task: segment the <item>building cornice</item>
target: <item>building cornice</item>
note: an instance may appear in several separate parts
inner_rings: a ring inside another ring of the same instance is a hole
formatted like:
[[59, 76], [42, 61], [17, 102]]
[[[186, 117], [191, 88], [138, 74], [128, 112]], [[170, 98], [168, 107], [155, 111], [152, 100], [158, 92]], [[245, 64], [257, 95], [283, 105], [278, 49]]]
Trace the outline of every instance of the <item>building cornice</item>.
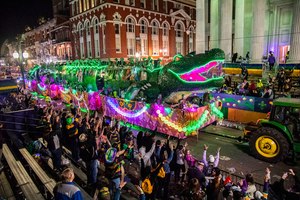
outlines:
[[[150, 16], [150, 14], [159, 15], [159, 17], [163, 16], [166, 17], [170, 17], [170, 14], [167, 14], [155, 11], [142, 9], [140, 8], [132, 7], [125, 5], [116, 4], [110, 3], [105, 3], [98, 6], [83, 12], [75, 16], [69, 18], [71, 22], [81, 18], [82, 17], [96, 11], [103, 10], [103, 8], [109, 8], [113, 6], [118, 7], [116, 8], [120, 7], [124, 9], [122, 10], [129, 9], [131, 13], [132, 10], [135, 10], [139, 12], [142, 12], [143, 14], [148, 13]], [[193, 21], [197, 21], [195, 20], [190, 20]]]

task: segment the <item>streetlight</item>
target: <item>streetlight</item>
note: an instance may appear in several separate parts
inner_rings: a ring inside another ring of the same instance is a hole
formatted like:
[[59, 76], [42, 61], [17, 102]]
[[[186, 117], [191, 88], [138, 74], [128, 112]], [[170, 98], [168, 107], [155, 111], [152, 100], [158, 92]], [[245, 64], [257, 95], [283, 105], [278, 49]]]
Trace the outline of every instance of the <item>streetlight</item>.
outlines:
[[29, 55], [26, 50], [21, 54], [21, 57], [20, 54], [16, 51], [14, 51], [13, 56], [13, 58], [17, 60], [19, 65], [20, 65], [22, 78], [23, 80], [23, 87], [25, 90], [26, 86], [25, 82], [24, 69], [24, 65], [26, 60], [29, 56]]

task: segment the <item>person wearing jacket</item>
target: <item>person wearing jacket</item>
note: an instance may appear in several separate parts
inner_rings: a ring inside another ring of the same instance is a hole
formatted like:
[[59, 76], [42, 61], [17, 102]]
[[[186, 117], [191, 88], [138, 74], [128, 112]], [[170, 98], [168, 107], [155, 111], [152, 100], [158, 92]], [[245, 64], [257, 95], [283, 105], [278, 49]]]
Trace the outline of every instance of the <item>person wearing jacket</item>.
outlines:
[[56, 184], [56, 185], [53, 190], [55, 200], [71, 200], [69, 199], [76, 200], [83, 200], [83, 198], [80, 189], [75, 185], [73, 181], [75, 177], [74, 172], [72, 168], [67, 168], [61, 173], [62, 182]]

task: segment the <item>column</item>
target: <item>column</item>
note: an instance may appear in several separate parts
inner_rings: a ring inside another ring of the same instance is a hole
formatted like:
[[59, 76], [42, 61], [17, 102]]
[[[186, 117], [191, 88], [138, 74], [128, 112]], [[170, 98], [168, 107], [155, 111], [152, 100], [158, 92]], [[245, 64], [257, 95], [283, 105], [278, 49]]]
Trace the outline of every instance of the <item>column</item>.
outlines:
[[265, 26], [265, 16], [266, 4], [266, 0], [253, 0], [252, 3], [253, 15], [253, 19], [252, 38], [252, 46], [250, 55], [252, 55], [252, 59], [251, 62], [254, 63], [261, 63], [264, 52], [264, 42], [265, 36], [264, 32]]
[[205, 51], [205, 14], [205, 0], [196, 0], [196, 52], [197, 54], [206, 52]]
[[219, 12], [219, 0], [211, 0], [211, 4], [210, 20], [210, 49], [215, 48], [219, 48]]
[[238, 57], [239, 56], [245, 57], [244, 48], [244, 19], [245, 5], [245, 1], [243, 0], [238, 0], [240, 1], [236, 1], [235, 16], [235, 27], [234, 48], [233, 52], [236, 53], [238, 53]]
[[226, 61], [231, 60], [232, 46], [232, 20], [233, 4], [233, 0], [225, 0], [227, 1], [222, 0], [221, 2], [220, 0], [221, 6], [221, 17], [220, 36], [220, 48], [224, 51]]
[[290, 49], [288, 63], [300, 63], [300, 0], [294, 0], [293, 20], [292, 26], [291, 37]]

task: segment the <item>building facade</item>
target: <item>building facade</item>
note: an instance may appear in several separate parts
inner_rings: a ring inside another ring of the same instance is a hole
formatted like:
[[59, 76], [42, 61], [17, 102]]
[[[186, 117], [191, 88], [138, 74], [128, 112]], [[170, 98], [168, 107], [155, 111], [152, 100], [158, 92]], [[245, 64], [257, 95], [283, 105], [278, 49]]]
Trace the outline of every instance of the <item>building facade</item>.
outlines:
[[53, 18], [48, 20], [42, 19], [39, 20], [39, 26], [33, 29], [27, 28], [23, 35], [25, 48], [29, 53], [31, 61], [35, 63], [44, 63], [61, 61], [62, 62], [68, 60], [72, 58], [72, 54], [71, 33], [69, 21], [69, 0], [52, 0], [53, 12]]
[[[277, 59], [277, 63], [283, 63], [289, 50], [289, 57], [288, 62], [293, 63], [300, 63], [300, 50], [299, 46], [300, 38], [300, 0], [212, 0], [207, 1], [203, 0], [197, 0], [197, 11], [200, 11], [199, 16], [197, 13], [197, 23], [201, 24], [201, 22], [206, 24], [205, 28], [205, 38], [201, 31], [197, 31], [197, 37], [206, 44], [205, 50], [213, 48], [221, 48], [226, 53], [226, 60], [230, 61], [233, 53], [237, 53], [244, 58], [249, 51], [252, 63], [260, 63], [263, 56], [267, 56], [271, 50]], [[201, 13], [200, 5], [208, 4], [207, 9], [203, 11], [208, 13], [208, 15]], [[202, 46], [199, 42], [195, 45]], [[208, 16], [207, 20], [202, 16]]]
[[152, 56], [155, 60], [159, 58], [168, 59], [178, 53], [185, 54], [195, 51], [195, 37], [196, 15], [195, 2], [187, 0], [184, 4], [180, 1], [143, 0], [70, 0], [70, 7], [71, 14], [70, 23], [72, 27], [73, 41], [73, 51], [76, 59], [95, 58], [107, 59], [135, 57], [135, 56], [144, 57]]
[[226, 55], [226, 60], [230, 61], [234, 52], [243, 57], [250, 51], [251, 62], [256, 63], [261, 62], [263, 56], [267, 56], [271, 50], [279, 62], [284, 62], [287, 51], [290, 51], [289, 62], [300, 62], [299, 41], [299, 0], [205, 0], [78, 0], [70, 0], [70, 22], [72, 29], [74, 58], [125, 58], [137, 55], [142, 57], [147, 56], [166, 59], [178, 53], [186, 54], [195, 50], [200, 53], [213, 48], [220, 48], [224, 50]]

